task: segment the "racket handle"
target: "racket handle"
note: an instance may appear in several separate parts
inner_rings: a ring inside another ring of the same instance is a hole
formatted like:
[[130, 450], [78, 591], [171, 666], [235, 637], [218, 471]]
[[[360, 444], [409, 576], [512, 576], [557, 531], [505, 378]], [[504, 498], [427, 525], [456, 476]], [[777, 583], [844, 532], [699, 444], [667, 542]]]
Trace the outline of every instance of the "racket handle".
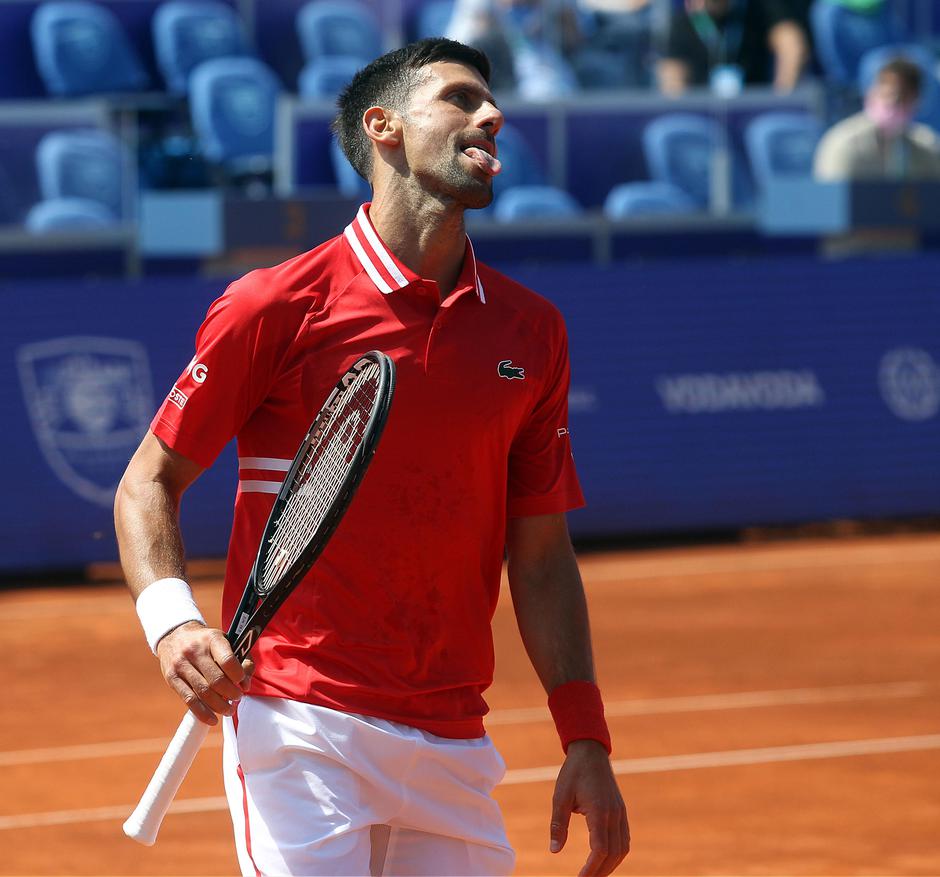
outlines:
[[123, 826], [124, 833], [131, 839], [148, 846], [153, 845], [162, 822], [179, 788], [208, 733], [208, 726], [197, 720], [191, 712], [187, 712], [176, 731], [137, 806]]

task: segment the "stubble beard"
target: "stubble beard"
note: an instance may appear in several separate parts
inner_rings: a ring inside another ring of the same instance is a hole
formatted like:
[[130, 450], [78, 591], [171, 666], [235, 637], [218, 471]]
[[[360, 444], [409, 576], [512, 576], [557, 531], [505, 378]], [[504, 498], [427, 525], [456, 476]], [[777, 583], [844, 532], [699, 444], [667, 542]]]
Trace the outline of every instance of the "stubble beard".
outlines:
[[434, 180], [434, 187], [441, 194], [451, 199], [465, 209], [481, 209], [489, 206], [493, 199], [492, 181], [480, 178], [462, 165], [459, 155], [455, 153], [452, 159], [443, 161], [434, 174], [429, 176]]

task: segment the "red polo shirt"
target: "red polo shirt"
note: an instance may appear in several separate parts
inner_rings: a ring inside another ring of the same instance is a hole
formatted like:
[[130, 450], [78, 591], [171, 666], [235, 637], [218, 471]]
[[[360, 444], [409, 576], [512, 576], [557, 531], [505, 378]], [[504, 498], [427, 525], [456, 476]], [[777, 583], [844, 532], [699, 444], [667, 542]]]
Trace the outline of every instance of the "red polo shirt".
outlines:
[[207, 468], [232, 436], [238, 436], [239, 480], [223, 595], [223, 621], [228, 626], [252, 565], [273, 498], [304, 433], [341, 372], [370, 348], [386, 351], [397, 365], [397, 390], [384, 436], [358, 494], [314, 569], [282, 606], [254, 649], [253, 694], [283, 697], [400, 722], [446, 737], [482, 736], [483, 692], [492, 681], [494, 657], [490, 623], [498, 596], [507, 517], [564, 512], [582, 504], [567, 432], [568, 355], [564, 325], [558, 310], [543, 298], [476, 261], [469, 240], [457, 288], [441, 303], [436, 283], [418, 277], [395, 258], [374, 232], [366, 204], [341, 236], [274, 268], [254, 271], [234, 283], [212, 305], [197, 337], [196, 354], [152, 421], [152, 431], [175, 450]]

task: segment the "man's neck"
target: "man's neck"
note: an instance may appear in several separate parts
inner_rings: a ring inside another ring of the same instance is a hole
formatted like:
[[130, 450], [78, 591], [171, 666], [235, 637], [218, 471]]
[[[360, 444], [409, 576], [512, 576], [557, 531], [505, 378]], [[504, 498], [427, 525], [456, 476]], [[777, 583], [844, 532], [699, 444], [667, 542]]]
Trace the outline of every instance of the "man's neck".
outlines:
[[442, 300], [454, 289], [462, 268], [466, 246], [466, 237], [463, 208], [451, 202], [447, 203], [424, 196], [419, 203], [410, 203], [413, 199], [387, 191], [377, 193], [370, 209], [370, 218], [379, 236], [391, 252], [405, 265], [421, 277], [437, 282]]

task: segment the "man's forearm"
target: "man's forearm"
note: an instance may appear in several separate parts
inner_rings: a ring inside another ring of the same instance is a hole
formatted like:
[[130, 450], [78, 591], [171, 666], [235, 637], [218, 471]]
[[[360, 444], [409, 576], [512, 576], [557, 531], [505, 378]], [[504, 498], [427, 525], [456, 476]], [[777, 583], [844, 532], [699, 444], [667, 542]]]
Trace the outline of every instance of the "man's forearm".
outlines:
[[130, 462], [116, 493], [114, 510], [115, 526], [122, 567], [131, 593], [135, 600], [143, 589], [156, 580], [172, 577], [182, 578], [184, 571], [184, 552], [179, 523], [179, 506], [183, 493], [202, 471], [199, 466], [171, 450], [154, 435], [148, 432]]
[[125, 479], [118, 488], [115, 503], [115, 524], [121, 565], [132, 596], [136, 599], [142, 590], [152, 582], [163, 578], [184, 576], [184, 549], [178, 521], [178, 505], [165, 487], [157, 481], [130, 483]]
[[768, 42], [775, 57], [775, 65], [774, 88], [780, 92], [790, 92], [796, 87], [809, 56], [807, 40], [799, 25], [791, 21], [782, 21], [773, 27], [768, 34]]
[[564, 542], [538, 556], [535, 561], [525, 554], [520, 558], [509, 555], [509, 578], [515, 612], [520, 633], [531, 662], [547, 692], [566, 682], [574, 680], [595, 681], [587, 607], [577, 563], [566, 537]]

